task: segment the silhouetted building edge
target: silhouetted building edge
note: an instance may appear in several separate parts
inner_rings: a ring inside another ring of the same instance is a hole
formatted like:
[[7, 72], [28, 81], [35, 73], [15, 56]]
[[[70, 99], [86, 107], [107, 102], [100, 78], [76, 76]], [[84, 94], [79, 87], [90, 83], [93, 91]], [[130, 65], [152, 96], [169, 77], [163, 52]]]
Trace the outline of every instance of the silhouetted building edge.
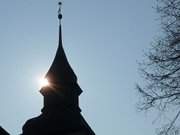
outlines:
[[0, 126], [0, 135], [11, 135], [9, 133]]

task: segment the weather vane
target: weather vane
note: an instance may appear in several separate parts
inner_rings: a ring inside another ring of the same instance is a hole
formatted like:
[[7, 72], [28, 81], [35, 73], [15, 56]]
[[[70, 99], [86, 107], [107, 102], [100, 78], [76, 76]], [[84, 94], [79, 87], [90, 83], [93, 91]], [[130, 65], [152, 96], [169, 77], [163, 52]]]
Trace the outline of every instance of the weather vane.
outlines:
[[59, 4], [58, 17], [60, 19], [62, 19], [61, 9], [62, 7], [62, 2], [57, 3]]

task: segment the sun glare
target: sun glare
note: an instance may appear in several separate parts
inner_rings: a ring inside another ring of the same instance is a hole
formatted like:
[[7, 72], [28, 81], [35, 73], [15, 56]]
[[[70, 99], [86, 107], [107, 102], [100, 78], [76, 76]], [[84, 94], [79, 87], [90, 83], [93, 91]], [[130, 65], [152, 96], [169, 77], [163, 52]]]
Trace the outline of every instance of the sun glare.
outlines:
[[39, 82], [41, 88], [44, 87], [49, 86], [49, 82], [47, 78], [41, 78], [40, 77]]

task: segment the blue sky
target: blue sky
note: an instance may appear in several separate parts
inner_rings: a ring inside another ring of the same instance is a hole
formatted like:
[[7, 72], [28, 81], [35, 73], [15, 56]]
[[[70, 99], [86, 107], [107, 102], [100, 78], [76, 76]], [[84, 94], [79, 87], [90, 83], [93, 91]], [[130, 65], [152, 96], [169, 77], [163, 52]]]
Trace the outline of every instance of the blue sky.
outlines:
[[[146, 135], [151, 135], [155, 134], [155, 129], [158, 123], [152, 124], [155, 114], [147, 114], [139, 113], [136, 108], [136, 104], [138, 100], [138, 95], [135, 89], [135, 83], [142, 81], [138, 72], [138, 66], [137, 62], [143, 59], [143, 51], [148, 48], [160, 29], [159, 23], [157, 20], [157, 15], [152, 7], [155, 6], [155, 0], [90, 0], [63, 0], [63, 18], [62, 22], [63, 28], [63, 42], [66, 53], [70, 63], [78, 77], [80, 86], [84, 91], [80, 97], [80, 105], [82, 109], [82, 113], [97, 135]], [[0, 125], [6, 129], [13, 135], [21, 134], [21, 129], [25, 121], [40, 114], [40, 111], [43, 105], [43, 98], [39, 92], [39, 87], [37, 81], [38, 76], [45, 74], [50, 66], [54, 57], [57, 47], [58, 37], [57, 0], [5, 0], [0, 0], [0, 59], [1, 65], [0, 76], [1, 74], [0, 83], [1, 87], [0, 92]]]

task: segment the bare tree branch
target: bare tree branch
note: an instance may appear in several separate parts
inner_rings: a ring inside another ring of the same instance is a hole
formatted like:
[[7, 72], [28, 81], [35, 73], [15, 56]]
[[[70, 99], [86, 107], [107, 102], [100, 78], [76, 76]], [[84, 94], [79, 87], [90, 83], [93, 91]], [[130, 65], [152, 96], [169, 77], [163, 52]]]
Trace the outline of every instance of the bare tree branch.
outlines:
[[[164, 112], [168, 112], [169, 108], [175, 107], [180, 108], [180, 0], [157, 0], [158, 4], [156, 9], [160, 16], [162, 28], [162, 35], [159, 39], [155, 41], [152, 47], [146, 55], [145, 62], [140, 64], [140, 70], [146, 82], [144, 86], [137, 85], [137, 89], [140, 94], [142, 100], [140, 100], [139, 107], [142, 110], [157, 109]], [[179, 135], [178, 131], [175, 124], [180, 114], [180, 111], [178, 111], [173, 120], [172, 119], [169, 123], [165, 125], [159, 133], [159, 135]]]

